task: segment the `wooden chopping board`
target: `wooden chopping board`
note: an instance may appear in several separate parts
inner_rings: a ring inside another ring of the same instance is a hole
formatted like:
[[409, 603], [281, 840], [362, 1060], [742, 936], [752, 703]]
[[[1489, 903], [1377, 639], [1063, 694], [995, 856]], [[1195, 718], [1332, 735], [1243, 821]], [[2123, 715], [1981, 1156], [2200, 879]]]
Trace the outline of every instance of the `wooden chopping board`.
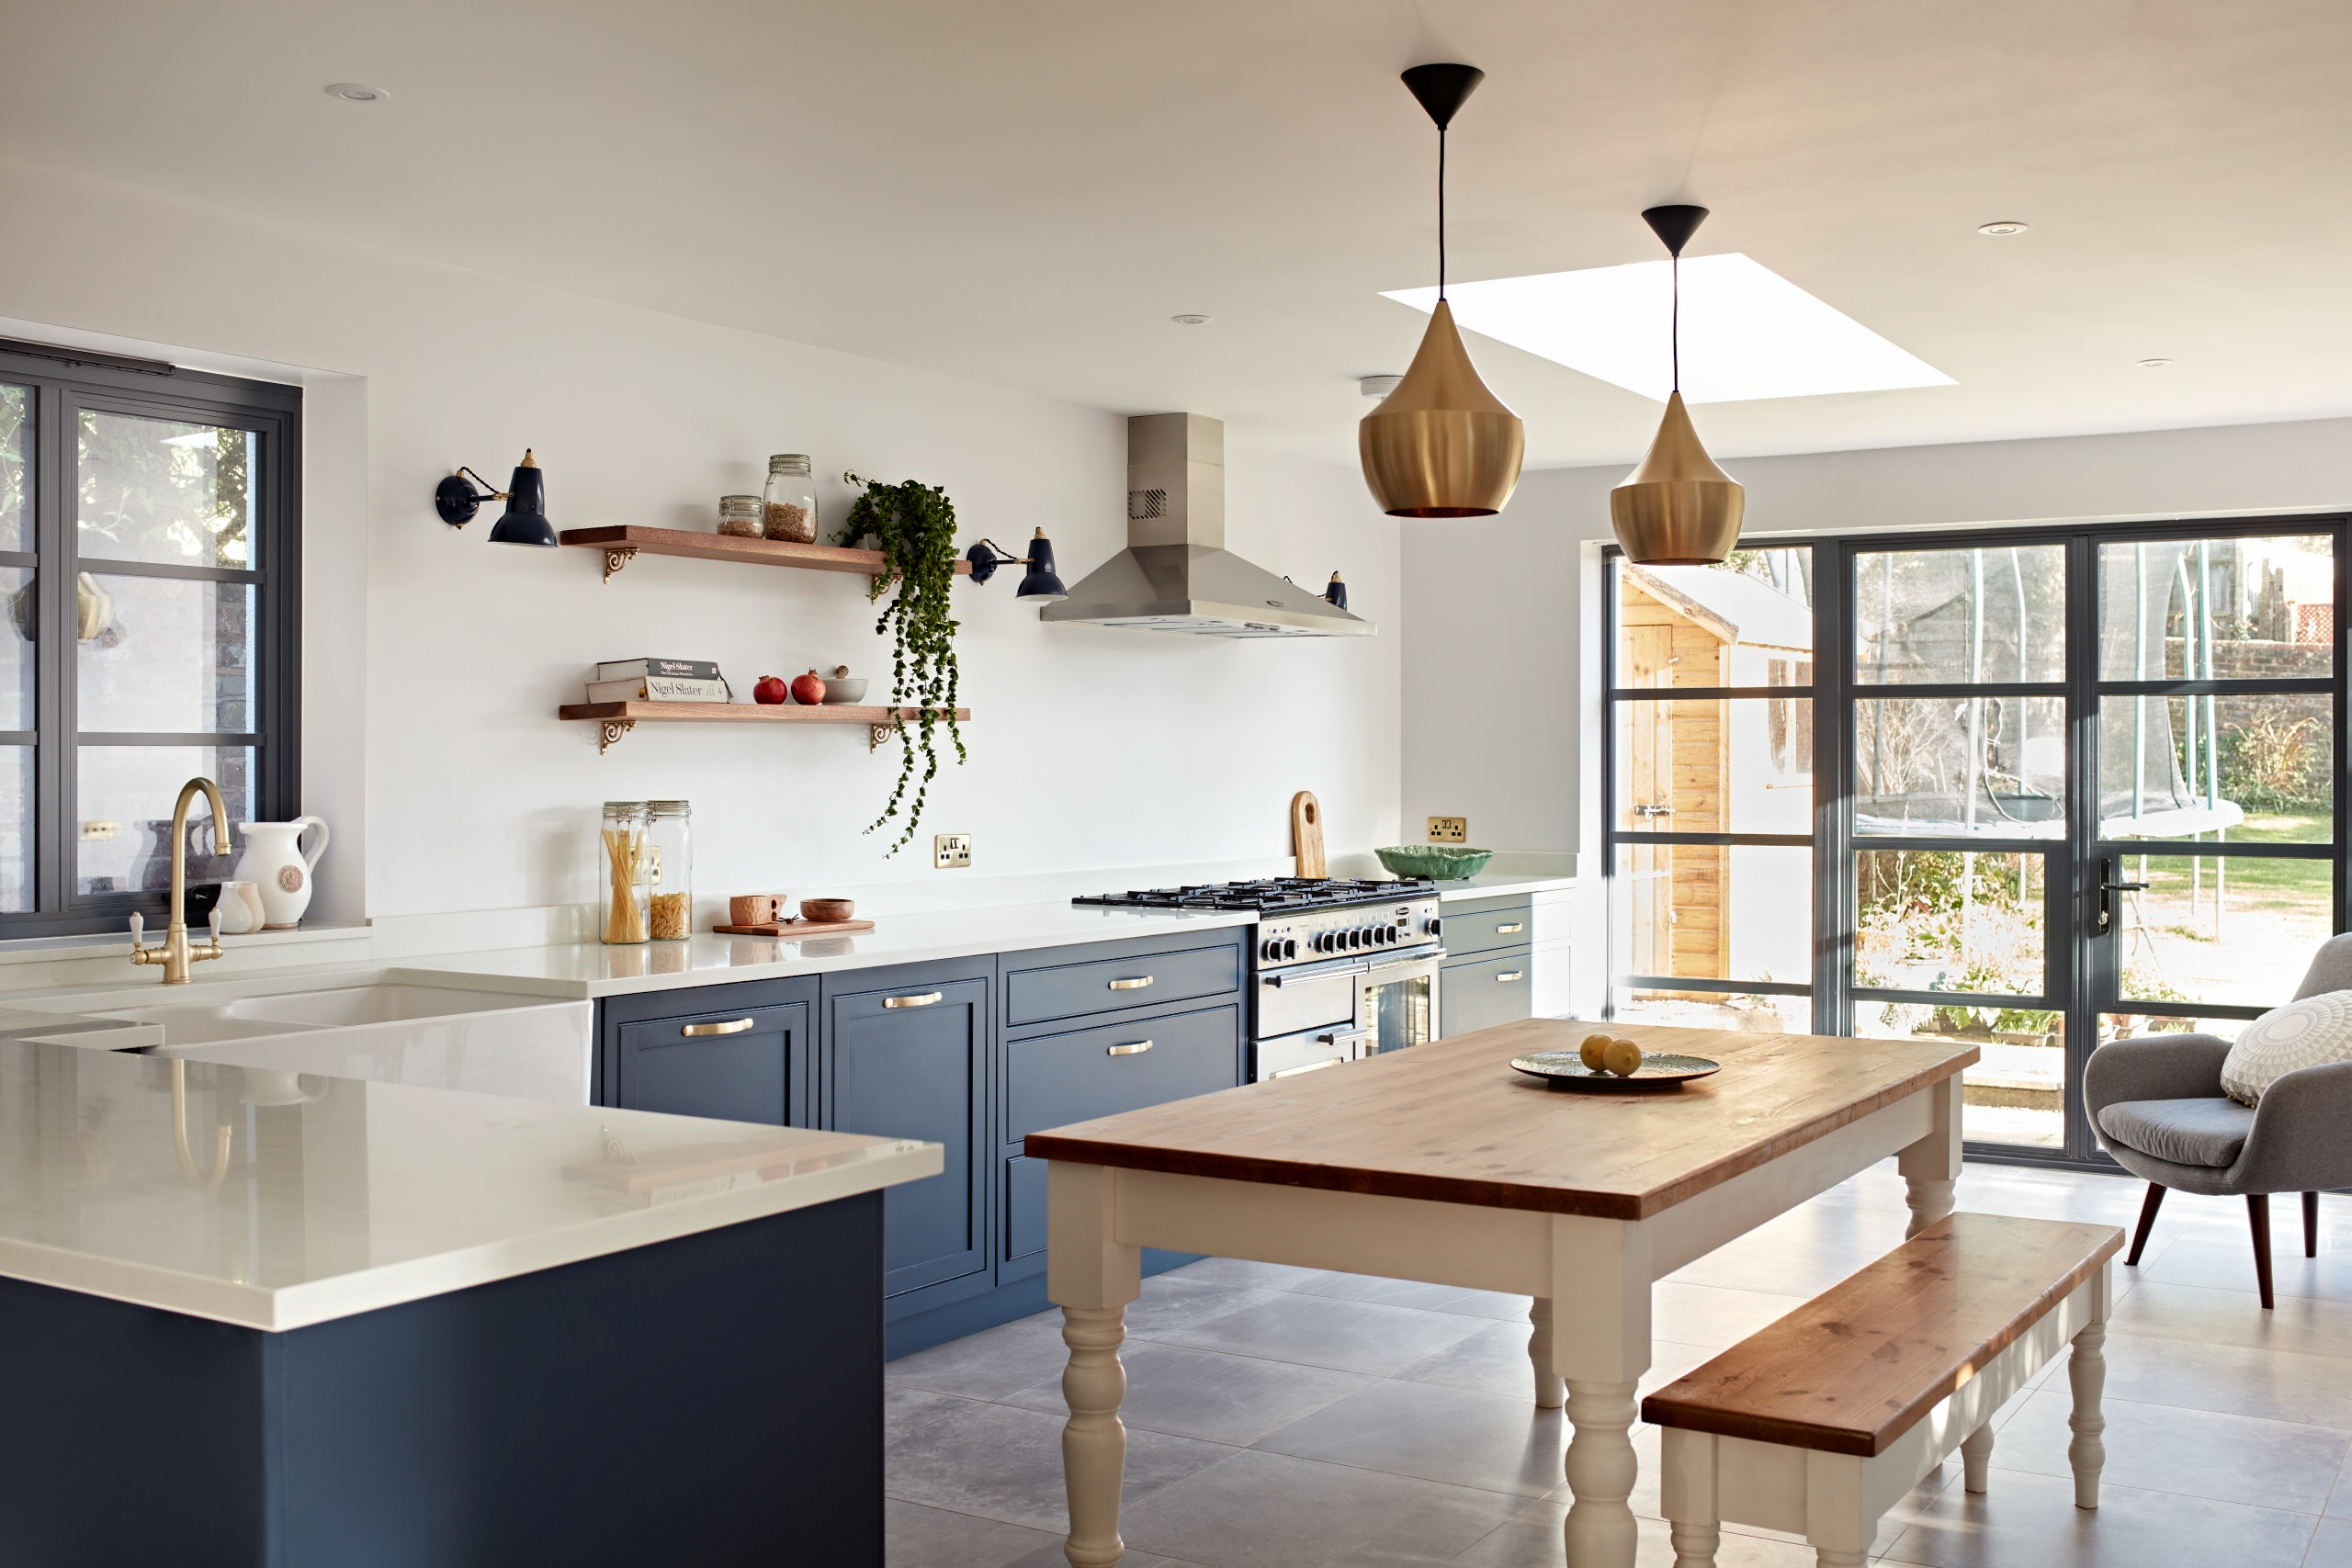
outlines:
[[792, 919], [780, 921], [752, 924], [717, 924], [712, 930], [718, 934], [794, 938], [873, 930], [876, 923], [870, 919], [853, 919], [827, 922]]
[[1318, 800], [1311, 791], [1299, 791], [1292, 799], [1291, 813], [1294, 852], [1296, 857], [1296, 874], [1300, 878], [1323, 879], [1329, 875], [1324, 843], [1322, 816]]

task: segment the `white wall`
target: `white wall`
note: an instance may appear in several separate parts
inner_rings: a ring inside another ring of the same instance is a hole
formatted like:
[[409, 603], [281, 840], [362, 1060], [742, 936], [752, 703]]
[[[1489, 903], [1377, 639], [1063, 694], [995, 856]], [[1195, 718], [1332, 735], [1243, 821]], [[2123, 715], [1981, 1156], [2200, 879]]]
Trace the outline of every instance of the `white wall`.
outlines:
[[1074, 580], [1123, 542], [1124, 430], [1121, 416], [340, 244], [0, 164], [0, 311], [17, 335], [102, 334], [193, 353], [209, 367], [242, 360], [298, 368], [307, 394], [305, 798], [339, 833], [320, 876], [322, 910], [354, 918], [575, 902], [594, 898], [593, 819], [603, 799], [684, 795], [695, 805], [698, 887], [704, 894], [950, 877], [928, 869], [930, 831], [974, 833], [978, 869], [1031, 872], [1258, 857], [1284, 870], [1290, 793], [1316, 789], [1337, 852], [1396, 841], [1400, 651], [1396, 525], [1374, 513], [1353, 469], [1252, 451], [1245, 430], [1228, 431], [1230, 543], [1243, 555], [1306, 583], [1341, 569], [1359, 613], [1386, 625], [1380, 637], [1244, 643], [1044, 626], [1011, 598], [1016, 573], [957, 591], [970, 765], [943, 771], [921, 840], [892, 862], [862, 829], [889, 794], [895, 753], [868, 756], [862, 729], [643, 726], [601, 759], [592, 726], [554, 720], [591, 661], [644, 654], [717, 658], [737, 682], [846, 662], [887, 693], [888, 660], [858, 578], [644, 558], [603, 587], [594, 553], [489, 547], [491, 511], [461, 534], [433, 516], [432, 484], [461, 461], [500, 482], [527, 444], [538, 451], [558, 526], [628, 523], [707, 526], [720, 492], [758, 490], [770, 451], [813, 453], [831, 523], [850, 499], [841, 471], [942, 483], [956, 502], [966, 541], [984, 532], [1013, 548], [1042, 525]]
[[[1594, 626], [1600, 545], [1610, 536], [1608, 497], [1631, 464], [1528, 473], [1503, 515], [1488, 522], [1404, 524], [1405, 637], [1402, 811], [1407, 838], [1417, 839], [1426, 815], [1468, 815], [1472, 842], [1520, 851], [1569, 852], [1597, 845], [1597, 740], [1599, 653]], [[1746, 488], [1748, 534], [1925, 530], [1955, 525], [2283, 513], [2352, 507], [2352, 419], [1752, 458], [1725, 463]]]

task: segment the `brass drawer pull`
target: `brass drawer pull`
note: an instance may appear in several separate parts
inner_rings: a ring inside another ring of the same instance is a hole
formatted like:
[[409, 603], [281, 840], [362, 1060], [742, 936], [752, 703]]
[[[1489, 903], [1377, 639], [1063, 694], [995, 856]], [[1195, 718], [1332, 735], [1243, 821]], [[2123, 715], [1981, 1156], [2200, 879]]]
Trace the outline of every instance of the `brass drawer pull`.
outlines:
[[1499, 972], [1495, 977], [1498, 983], [1510, 983], [1521, 980], [1524, 977], [1524, 972], [1520, 970]]
[[1120, 1056], [1138, 1055], [1151, 1050], [1155, 1043], [1149, 1039], [1138, 1042], [1112, 1045], [1106, 1048], [1106, 1055], [1114, 1056]]
[[926, 1007], [939, 1003], [944, 999], [943, 993], [934, 991], [918, 995], [886, 998], [883, 1004], [886, 1009], [897, 1009]]
[[1137, 977], [1113, 979], [1108, 984], [1110, 990], [1128, 990], [1144, 988], [1152, 985], [1155, 977], [1150, 975]]
[[752, 1030], [754, 1026], [754, 1020], [750, 1017], [727, 1021], [690, 1024], [682, 1026], [681, 1032], [683, 1036], [693, 1037], [733, 1034]]
[[1504, 924], [1498, 924], [1496, 928], [1497, 934], [1515, 934], [1524, 930], [1524, 922], [1512, 922]]

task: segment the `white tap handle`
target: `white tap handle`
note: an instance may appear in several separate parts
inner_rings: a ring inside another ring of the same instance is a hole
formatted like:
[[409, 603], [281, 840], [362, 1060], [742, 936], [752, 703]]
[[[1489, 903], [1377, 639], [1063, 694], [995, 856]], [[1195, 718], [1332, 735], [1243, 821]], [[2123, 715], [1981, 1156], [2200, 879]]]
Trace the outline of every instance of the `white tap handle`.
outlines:
[[217, 904], [209, 912], [209, 919], [211, 943], [215, 948], [219, 946], [221, 935], [222, 912]]
[[130, 916], [130, 927], [135, 949], [143, 947], [143, 917], [134, 910]]

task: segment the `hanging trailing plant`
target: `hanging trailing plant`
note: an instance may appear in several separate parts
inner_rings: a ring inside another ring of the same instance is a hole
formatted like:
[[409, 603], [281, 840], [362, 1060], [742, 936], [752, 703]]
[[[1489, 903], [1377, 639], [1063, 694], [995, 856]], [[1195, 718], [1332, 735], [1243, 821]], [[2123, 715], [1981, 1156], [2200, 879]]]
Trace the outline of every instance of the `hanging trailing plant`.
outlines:
[[[967, 757], [956, 719], [959, 671], [953, 639], [958, 625], [951, 615], [956, 558], [954, 506], [943, 489], [910, 480], [888, 486], [850, 473], [843, 477], [862, 489], [834, 542], [853, 546], [871, 536], [884, 557], [884, 571], [871, 585], [870, 601], [896, 588], [895, 595], [877, 618], [876, 632], [892, 636], [895, 649], [890, 705], [918, 709], [916, 719], [897, 718], [902, 766], [894, 792], [868, 832], [883, 827], [898, 815], [912, 781], [915, 797], [903, 814], [903, 829], [887, 853], [898, 853], [915, 835], [939, 761], [933, 731], [943, 717], [959, 763]], [[914, 777], [918, 755], [922, 765], [920, 780]]]

